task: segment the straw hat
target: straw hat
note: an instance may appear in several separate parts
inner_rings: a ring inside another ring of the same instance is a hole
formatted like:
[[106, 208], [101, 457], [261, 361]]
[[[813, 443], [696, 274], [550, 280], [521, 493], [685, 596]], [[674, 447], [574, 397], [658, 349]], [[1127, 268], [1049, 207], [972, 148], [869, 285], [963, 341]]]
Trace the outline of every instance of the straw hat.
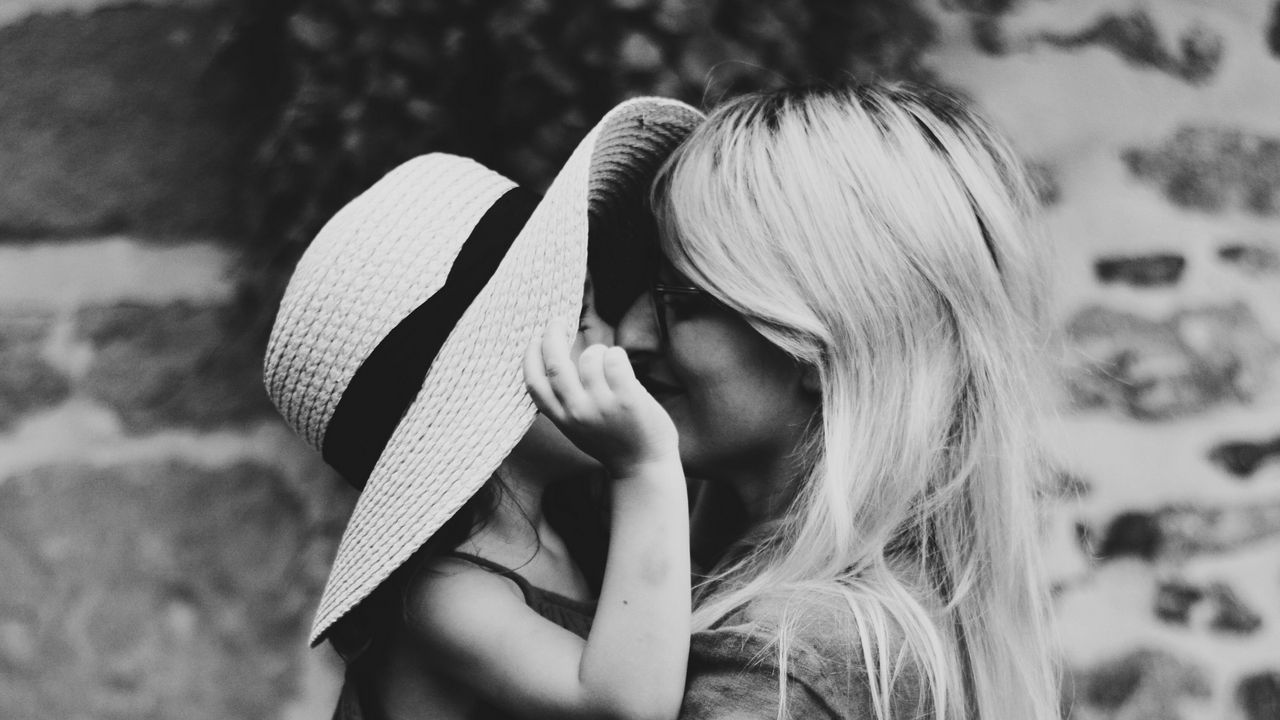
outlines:
[[488, 479], [529, 428], [536, 412], [523, 384], [522, 355], [530, 340], [555, 316], [576, 326], [585, 279], [589, 218], [596, 227], [596, 242], [639, 243], [649, 184], [659, 165], [703, 117], [695, 109], [677, 101], [643, 98], [625, 102], [608, 113], [580, 143], [541, 199], [472, 160], [445, 154], [424, 155], [399, 166], [338, 212], [323, 228], [301, 258], [286, 291], [268, 344], [264, 373], [268, 394], [286, 421], [361, 493], [343, 536], [310, 633], [312, 644], [422, 546]]

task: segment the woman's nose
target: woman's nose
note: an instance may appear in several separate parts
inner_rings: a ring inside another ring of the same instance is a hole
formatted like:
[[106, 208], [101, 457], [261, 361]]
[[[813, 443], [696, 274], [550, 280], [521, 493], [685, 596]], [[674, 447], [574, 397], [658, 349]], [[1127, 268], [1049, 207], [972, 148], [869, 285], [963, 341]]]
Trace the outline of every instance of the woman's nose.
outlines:
[[656, 356], [660, 349], [659, 331], [648, 294], [642, 294], [627, 309], [614, 330], [614, 343], [626, 350], [634, 363]]

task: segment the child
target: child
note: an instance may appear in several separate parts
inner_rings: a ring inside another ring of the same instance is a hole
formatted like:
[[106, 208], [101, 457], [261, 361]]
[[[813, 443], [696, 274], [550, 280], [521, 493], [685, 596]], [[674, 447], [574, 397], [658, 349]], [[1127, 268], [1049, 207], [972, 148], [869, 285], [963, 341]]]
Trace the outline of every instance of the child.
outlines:
[[405, 596], [408, 630], [419, 640], [401, 651], [430, 654], [427, 676], [397, 683], [399, 673], [419, 673], [413, 660], [386, 666], [384, 704], [403, 710], [403, 717], [499, 717], [541, 717], [674, 718], [680, 705], [689, 635], [689, 578], [687, 504], [674, 427], [664, 411], [636, 380], [624, 351], [599, 344], [580, 349], [598, 319], [589, 311], [577, 338], [573, 361], [562, 322], [553, 322], [526, 355], [526, 382], [540, 410], [572, 440], [606, 466], [612, 491], [612, 518], [608, 558], [601, 593], [592, 618], [587, 584], [555, 530], [541, 517], [542, 492], [560, 473], [577, 465], [572, 457], [548, 467], [563, 440], [539, 418], [499, 471], [504, 494], [488, 518], [452, 552], [442, 552], [409, 579]]
[[[583, 296], [588, 241], [638, 245], [654, 226], [643, 199], [658, 165], [701, 118], [696, 111], [673, 101], [639, 99], [611, 110], [579, 146], [540, 201], [474, 161], [436, 153], [398, 167], [336, 215], [307, 248], [286, 291], [269, 343], [265, 371], [268, 393], [285, 419], [361, 493], [337, 553], [310, 636], [313, 644], [329, 638], [349, 665], [335, 718], [674, 717], [679, 710], [689, 637], [689, 575], [687, 503], [674, 425], [634, 377], [624, 351], [606, 347], [612, 333], [596, 314], [591, 288]], [[571, 557], [569, 542], [543, 513], [543, 494], [553, 482], [601, 469], [607, 474], [611, 500], [608, 556], [597, 603], [591, 603], [593, 585]], [[572, 346], [568, 324], [577, 316], [579, 328]]]

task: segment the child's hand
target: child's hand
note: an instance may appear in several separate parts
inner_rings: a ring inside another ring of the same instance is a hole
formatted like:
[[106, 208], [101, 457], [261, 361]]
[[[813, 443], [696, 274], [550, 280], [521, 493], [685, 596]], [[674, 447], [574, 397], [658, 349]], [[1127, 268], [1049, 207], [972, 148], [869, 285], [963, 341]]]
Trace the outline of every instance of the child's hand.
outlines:
[[547, 327], [542, 337], [533, 341], [526, 354], [524, 366], [525, 382], [539, 410], [549, 417], [572, 442], [598, 460], [616, 477], [632, 477], [638, 467], [651, 463], [678, 459], [678, 438], [676, 428], [663, 408], [636, 379], [623, 348], [592, 345], [581, 353], [576, 368], [571, 358], [567, 330], [563, 322], [554, 319]]

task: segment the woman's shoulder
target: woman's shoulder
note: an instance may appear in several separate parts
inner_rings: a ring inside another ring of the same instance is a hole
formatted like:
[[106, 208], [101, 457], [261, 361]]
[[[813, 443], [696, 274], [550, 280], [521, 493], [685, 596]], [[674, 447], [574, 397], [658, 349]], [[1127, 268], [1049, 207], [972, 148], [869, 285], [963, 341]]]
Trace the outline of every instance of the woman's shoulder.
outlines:
[[[861, 661], [863, 645], [883, 645], [896, 651], [904, 636], [900, 628], [874, 606], [848, 597], [837, 588], [823, 589], [809, 587], [801, 590], [776, 593], [758, 597], [723, 618], [716, 627], [752, 634], [772, 644], [783, 643], [795, 651], [832, 659]], [[876, 624], [882, 630], [871, 638], [864, 638], [862, 633], [869, 623]]]
[[[788, 706], [793, 717], [823, 717], [861, 720], [875, 717], [867, 653], [872, 648], [875, 657], [898, 659], [903, 634], [896, 628], [886, 628], [884, 640], [886, 653], [872, 647], [876, 642], [861, 635], [855, 607], [842, 597], [813, 593], [799, 593], [790, 597], [782, 596], [759, 598], [723, 618], [713, 628], [695, 633], [691, 641], [689, 672], [691, 680], [686, 706], [713, 708], [752, 706], [766, 715], [775, 712], [780, 698], [778, 681], [785, 669], [788, 687]], [[890, 667], [895, 706], [921, 698], [920, 674], [914, 664], [906, 661], [896, 668]], [[718, 717], [715, 713], [700, 715], [693, 712], [686, 717]]]
[[812, 670], [816, 674], [826, 674], [837, 669], [837, 665], [852, 672], [863, 667], [863, 642], [853, 609], [846, 603], [834, 598], [809, 594], [798, 594], [790, 597], [778, 596], [758, 598], [722, 618], [713, 628], [696, 634], [694, 639], [705, 649], [725, 658], [740, 655], [739, 646], [751, 650], [753, 658], [760, 662], [777, 662], [771, 659], [780, 656], [779, 649], [785, 648], [786, 655], [798, 671]]

